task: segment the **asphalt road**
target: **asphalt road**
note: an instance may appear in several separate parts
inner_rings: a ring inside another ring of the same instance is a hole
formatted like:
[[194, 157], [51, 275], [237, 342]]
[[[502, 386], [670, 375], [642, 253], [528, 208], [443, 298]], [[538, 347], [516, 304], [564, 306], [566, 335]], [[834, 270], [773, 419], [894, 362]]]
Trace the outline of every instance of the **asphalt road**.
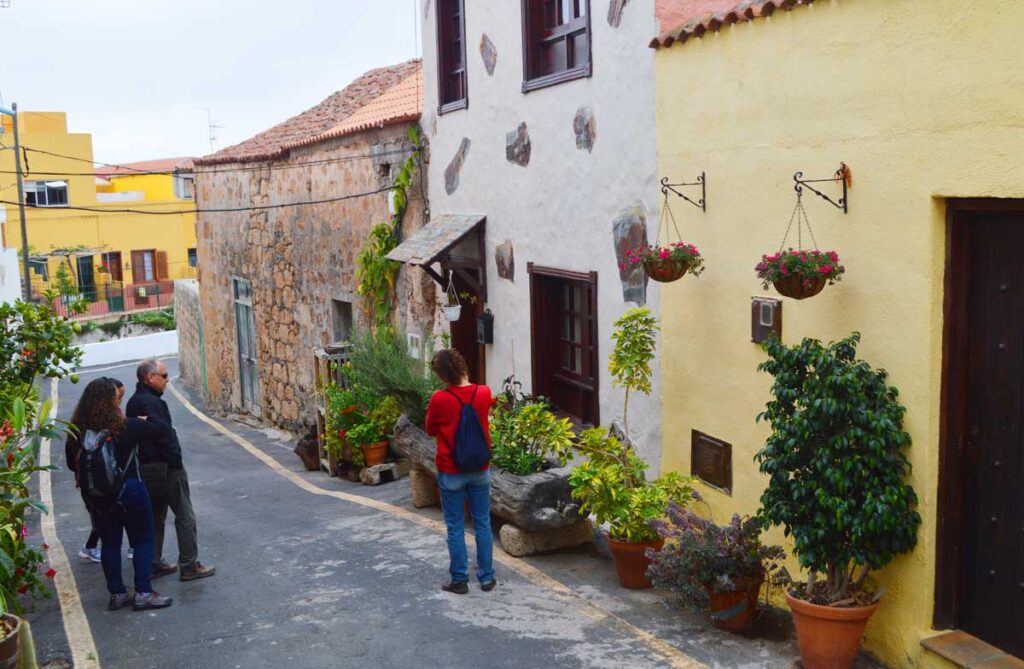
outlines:
[[[658, 593], [625, 591], [617, 587], [610, 563], [589, 551], [532, 558], [520, 569], [498, 564], [499, 587], [487, 594], [474, 586], [466, 597], [442, 592], [439, 587], [448, 574], [444, 534], [400, 515], [317, 493], [312, 487], [368, 496], [412, 510], [405, 481], [370, 488], [303, 471], [289, 444], [274, 433], [217, 420], [251, 442], [291, 474], [285, 475], [196, 417], [168, 392], [166, 398], [183, 447], [199, 529], [200, 560], [218, 568], [213, 578], [182, 584], [174, 574], [155, 581], [155, 589], [176, 599], [172, 608], [154, 612], [106, 611], [107, 595], [101, 567], [75, 557], [89, 531], [89, 522], [64, 461], [63, 444], [51, 444], [53, 463], [60, 466], [52, 481], [57, 532], [69, 556], [102, 668], [109, 668], [418, 667], [665, 667], [670, 666], [791, 667], [796, 652], [792, 640], [737, 637], [713, 630], [702, 618], [665, 609]], [[40, 661], [60, 668], [71, 655], [57, 601], [43, 601], [31, 617]], [[61, 381], [59, 416], [67, 419], [85, 383], [101, 374], [120, 378], [130, 390], [134, 387], [134, 366], [83, 372], [78, 386]], [[177, 553], [172, 524], [168, 527], [165, 557], [173, 562]], [[560, 589], [528, 572], [536, 567], [568, 587]], [[167, 361], [172, 377], [177, 373], [176, 359]], [[440, 519], [437, 510], [424, 510], [425, 516]], [[131, 584], [131, 567], [125, 563], [125, 580]]]

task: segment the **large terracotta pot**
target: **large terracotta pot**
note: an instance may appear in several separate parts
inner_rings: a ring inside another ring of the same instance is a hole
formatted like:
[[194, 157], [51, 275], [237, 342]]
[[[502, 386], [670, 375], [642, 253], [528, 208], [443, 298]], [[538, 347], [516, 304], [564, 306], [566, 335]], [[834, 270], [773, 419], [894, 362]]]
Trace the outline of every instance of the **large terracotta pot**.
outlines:
[[792, 611], [802, 661], [804, 669], [850, 669], [855, 661], [860, 641], [868, 620], [878, 607], [878, 603], [865, 607], [844, 608], [816, 605], [793, 597], [786, 591], [786, 600]]
[[0, 669], [15, 669], [18, 664], [18, 639], [21, 623], [20, 619], [11, 615], [2, 615], [4, 627], [0, 627], [0, 631], [12, 630], [5, 635], [0, 642]]
[[758, 576], [734, 578], [735, 591], [714, 592], [710, 584], [705, 585], [711, 602], [711, 620], [716, 627], [726, 630], [744, 630], [750, 628], [756, 619], [759, 596], [761, 587], [764, 581], [764, 574]]
[[[791, 275], [772, 283], [775, 289], [784, 296], [799, 300], [815, 296], [822, 291], [828, 280], [822, 277], [814, 277], [807, 279], [798, 275]], [[805, 279], [809, 284], [804, 284]]]
[[653, 588], [653, 583], [646, 577], [646, 571], [652, 561], [644, 555], [647, 549], [661, 550], [664, 544], [662, 538], [655, 541], [633, 542], [619, 541], [608, 535], [608, 544], [616, 569], [620, 583], [624, 587], [630, 589], [644, 589]]
[[388, 441], [384, 440], [370, 444], [362, 445], [361, 447], [366, 467], [385, 464], [388, 447]]

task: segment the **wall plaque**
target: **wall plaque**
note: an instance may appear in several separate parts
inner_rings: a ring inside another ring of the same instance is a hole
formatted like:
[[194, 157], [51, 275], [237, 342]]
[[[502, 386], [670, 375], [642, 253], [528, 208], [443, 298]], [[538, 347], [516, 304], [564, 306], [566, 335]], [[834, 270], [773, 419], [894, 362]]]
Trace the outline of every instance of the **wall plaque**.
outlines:
[[705, 482], [730, 494], [732, 493], [732, 485], [731, 444], [715, 438], [696, 430], [692, 430], [691, 445], [691, 474]]

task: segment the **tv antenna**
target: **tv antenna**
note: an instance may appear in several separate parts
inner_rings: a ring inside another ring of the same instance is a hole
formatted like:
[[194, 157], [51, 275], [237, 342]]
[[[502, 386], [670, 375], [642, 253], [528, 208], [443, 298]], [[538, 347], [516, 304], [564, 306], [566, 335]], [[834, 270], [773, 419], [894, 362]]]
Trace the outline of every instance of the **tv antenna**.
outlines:
[[[222, 128], [225, 126], [214, 123], [211, 118], [210, 109], [206, 108], [208, 124], [208, 134], [210, 149], [211, 153], [215, 150], [214, 147], [217, 140], [217, 130]], [[1, 3], [5, 0], [0, 0]]]

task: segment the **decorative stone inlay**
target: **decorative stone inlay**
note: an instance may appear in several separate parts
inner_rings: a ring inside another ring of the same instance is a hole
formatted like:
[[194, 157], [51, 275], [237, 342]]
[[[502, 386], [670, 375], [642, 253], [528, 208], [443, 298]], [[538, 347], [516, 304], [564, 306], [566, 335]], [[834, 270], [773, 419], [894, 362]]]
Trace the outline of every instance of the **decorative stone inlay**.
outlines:
[[464, 137], [461, 142], [459, 148], [456, 152], [454, 157], [445, 170], [445, 190], [448, 195], [452, 195], [458, 189], [460, 172], [463, 165], [471, 143], [469, 139]]
[[424, 20], [428, 19], [430, 11], [431, 1], [432, 0], [425, 0], [424, 5]]
[[514, 275], [515, 269], [513, 244], [511, 240], [507, 240], [495, 248], [495, 261], [498, 277], [514, 282]]
[[516, 130], [506, 133], [506, 157], [508, 161], [525, 167], [529, 163], [531, 151], [531, 145], [526, 122], [521, 122]]
[[481, 38], [480, 47], [480, 52], [487, 72], [489, 76], [493, 76], [496, 64], [497, 54], [495, 45], [487, 35], [483, 34]]
[[576, 139], [576, 145], [578, 149], [585, 149], [591, 153], [596, 140], [596, 121], [591, 107], [582, 107], [577, 110], [573, 123], [573, 128]]
[[648, 279], [640, 264], [631, 263], [626, 255], [626, 250], [641, 248], [647, 243], [646, 214], [643, 207], [638, 204], [622, 211], [613, 221], [613, 243], [621, 281], [624, 301], [643, 306], [646, 302], [646, 291]]
[[621, 22], [621, 16], [629, 0], [610, 0], [608, 15], [608, 22], [611, 27], [618, 28]]

